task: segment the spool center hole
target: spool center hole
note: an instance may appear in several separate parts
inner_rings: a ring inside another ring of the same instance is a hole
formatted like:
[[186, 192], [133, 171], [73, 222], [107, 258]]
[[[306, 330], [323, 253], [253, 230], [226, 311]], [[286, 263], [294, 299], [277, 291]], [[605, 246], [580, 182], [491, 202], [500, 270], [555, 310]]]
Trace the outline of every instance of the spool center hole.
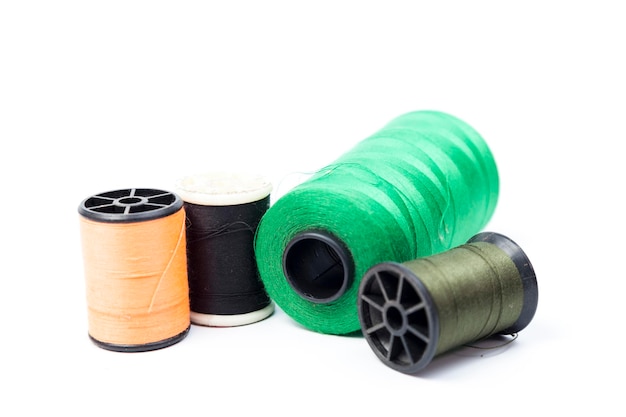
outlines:
[[350, 279], [348, 269], [345, 260], [334, 245], [322, 237], [305, 237], [290, 243], [285, 251], [283, 262], [284, 271], [290, 285], [301, 297], [317, 303], [327, 303], [338, 298], [344, 293]]
[[143, 200], [142, 199], [137, 197], [125, 197], [120, 199], [119, 198], [119, 203], [127, 205], [131, 205], [139, 203]]
[[386, 309], [385, 316], [385, 320], [389, 328], [395, 331], [401, 330], [404, 325], [404, 315], [398, 307], [394, 306], [390, 306]]

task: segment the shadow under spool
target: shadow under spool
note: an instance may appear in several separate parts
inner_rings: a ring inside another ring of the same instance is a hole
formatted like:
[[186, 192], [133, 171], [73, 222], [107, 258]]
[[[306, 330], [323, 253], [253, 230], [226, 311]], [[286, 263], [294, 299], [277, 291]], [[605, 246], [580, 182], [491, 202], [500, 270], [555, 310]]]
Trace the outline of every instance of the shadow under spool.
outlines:
[[496, 334], [514, 334], [525, 328], [531, 321], [537, 308], [538, 294], [536, 276], [530, 261], [520, 247], [510, 239], [497, 233], [485, 232], [476, 235], [465, 244], [436, 255], [402, 263], [387, 262], [374, 265], [364, 276], [359, 289], [358, 310], [362, 331], [369, 345], [380, 360], [388, 366], [403, 373], [414, 374], [426, 367], [434, 357], [467, 343], [477, 341]]
[[271, 184], [261, 176], [241, 173], [214, 172], [185, 177], [178, 182], [176, 190], [183, 200], [187, 218], [187, 242], [188, 272], [190, 292], [191, 320], [192, 324], [217, 327], [229, 327], [249, 324], [265, 319], [273, 313], [274, 306], [267, 294], [259, 276], [254, 251], [254, 240], [259, 221], [269, 207]]
[[[178, 196], [167, 191], [144, 188], [128, 188], [101, 193], [89, 197], [82, 201], [78, 208], [81, 219], [82, 242], [84, 255], [89, 319], [89, 337], [98, 347], [119, 352], [138, 352], [156, 350], [175, 344], [186, 337], [190, 328], [188, 290], [186, 267], [183, 202]], [[135, 258], [128, 258], [123, 246], [132, 248]], [[156, 297], [159, 301], [156, 305], [152, 305]], [[133, 240], [142, 235], [143, 240]]]

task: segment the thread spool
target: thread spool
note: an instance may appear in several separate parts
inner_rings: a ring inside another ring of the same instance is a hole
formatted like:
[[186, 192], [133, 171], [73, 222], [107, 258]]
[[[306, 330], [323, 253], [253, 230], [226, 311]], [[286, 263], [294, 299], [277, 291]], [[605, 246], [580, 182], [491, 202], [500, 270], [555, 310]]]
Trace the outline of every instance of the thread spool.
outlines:
[[499, 182], [495, 162], [488, 147], [480, 135], [466, 123], [448, 114], [431, 111], [417, 111], [400, 116], [283, 196], [271, 207], [261, 221], [257, 234], [256, 249], [257, 261], [263, 282], [271, 298], [293, 319], [309, 329], [323, 333], [342, 334], [358, 331], [360, 327], [356, 308], [359, 278], [374, 264], [390, 260], [400, 262], [440, 252], [462, 243], [481, 229], [491, 217], [497, 201]]
[[88, 313], [89, 336], [96, 345], [107, 350], [123, 352], [137, 352], [154, 350], [170, 346], [185, 338], [190, 327], [185, 241], [185, 217], [182, 200], [174, 194], [163, 190], [140, 188], [131, 188], [111, 191], [93, 195], [82, 201], [78, 208], [85, 273]]
[[254, 251], [254, 238], [260, 219], [268, 209], [272, 184], [261, 176], [247, 173], [213, 172], [188, 176], [178, 181], [175, 192], [183, 199], [187, 218], [187, 249], [192, 323], [205, 326], [226, 327], [245, 325], [265, 319], [273, 313], [274, 306], [267, 294], [259, 276]]
[[465, 244], [439, 254], [402, 263], [384, 262], [371, 267], [361, 281], [358, 300], [358, 311], [363, 334], [376, 356], [387, 366], [403, 373], [414, 374], [422, 370], [437, 356], [468, 343], [478, 341], [497, 334], [509, 335], [523, 330], [532, 320], [538, 304], [538, 290], [535, 272], [530, 261], [520, 247], [508, 237], [496, 233], [484, 232], [476, 235]]

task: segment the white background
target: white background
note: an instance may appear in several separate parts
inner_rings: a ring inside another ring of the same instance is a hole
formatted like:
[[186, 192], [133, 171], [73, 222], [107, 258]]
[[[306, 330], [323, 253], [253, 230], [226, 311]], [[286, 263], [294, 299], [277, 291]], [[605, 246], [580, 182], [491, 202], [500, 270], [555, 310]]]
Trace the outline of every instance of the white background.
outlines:
[[[623, 376], [624, 235], [623, 198], [626, 91], [626, 13], [619, 2], [514, 2], [230, 1], [43, 1], [0, 2], [0, 117], [2, 202], [1, 206], [0, 341], [0, 415], [206, 416], [215, 415], [525, 415], [539, 414], [623, 415]], [[481, 133], [494, 153], [500, 171], [501, 197], [488, 229], [510, 236], [524, 249], [536, 269], [540, 303], [533, 321], [508, 348], [489, 352], [464, 350], [436, 360], [419, 377], [400, 374], [379, 362], [363, 338], [321, 335], [301, 328], [280, 310], [263, 322], [230, 329], [192, 327], [187, 339], [163, 350], [137, 354], [112, 353], [96, 347], [88, 340], [77, 208], [81, 200], [98, 192], [131, 187], [169, 188], [181, 176], [208, 169], [257, 170], [275, 180], [275, 199], [288, 190], [290, 178], [321, 168], [401, 113], [424, 109], [444, 110], [466, 121]]]

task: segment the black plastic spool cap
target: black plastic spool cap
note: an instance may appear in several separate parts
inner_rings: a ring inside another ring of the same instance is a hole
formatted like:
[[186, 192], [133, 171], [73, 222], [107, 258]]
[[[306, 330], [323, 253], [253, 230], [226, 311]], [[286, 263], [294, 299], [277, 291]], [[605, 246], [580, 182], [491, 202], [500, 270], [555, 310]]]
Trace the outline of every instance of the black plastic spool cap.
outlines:
[[168, 216], [180, 210], [183, 205], [182, 199], [173, 193], [156, 189], [138, 188], [130, 188], [106, 192], [94, 195], [83, 200], [78, 208], [79, 214], [91, 220], [103, 222], [125, 223], [152, 220]]
[[[428, 290], [419, 278], [410, 270], [400, 263], [388, 262], [378, 264], [369, 269], [361, 282], [357, 301], [359, 318], [363, 335], [378, 358], [385, 364], [391, 368], [407, 374], [414, 374], [426, 367], [435, 356], [439, 340], [440, 324], [437, 308]], [[538, 290], [535, 272], [528, 258], [517, 244], [505, 236], [490, 231], [474, 235], [468, 242], [487, 242], [495, 245], [507, 253], [519, 271], [523, 287], [524, 299], [520, 316], [512, 326], [499, 332], [504, 335], [516, 333], [525, 328], [533, 318], [538, 304]]]
[[337, 300], [345, 293], [352, 283], [354, 266], [352, 256], [343, 242], [327, 232], [319, 231], [308, 231], [296, 235], [288, 244], [283, 254], [283, 271], [291, 288], [301, 297], [316, 304], [327, 304]]
[[[79, 214], [88, 219], [95, 221], [107, 223], [126, 223], [147, 221], [162, 218], [175, 213], [183, 207], [183, 200], [175, 194], [167, 191], [145, 188], [128, 188], [100, 193], [87, 198], [81, 202], [78, 208]], [[189, 327], [182, 332], [165, 340], [137, 345], [126, 345], [114, 344], [100, 341], [89, 335], [90, 339], [98, 346], [105, 349], [120, 352], [139, 352], [155, 350], [170, 346], [184, 339], [189, 331]]]

